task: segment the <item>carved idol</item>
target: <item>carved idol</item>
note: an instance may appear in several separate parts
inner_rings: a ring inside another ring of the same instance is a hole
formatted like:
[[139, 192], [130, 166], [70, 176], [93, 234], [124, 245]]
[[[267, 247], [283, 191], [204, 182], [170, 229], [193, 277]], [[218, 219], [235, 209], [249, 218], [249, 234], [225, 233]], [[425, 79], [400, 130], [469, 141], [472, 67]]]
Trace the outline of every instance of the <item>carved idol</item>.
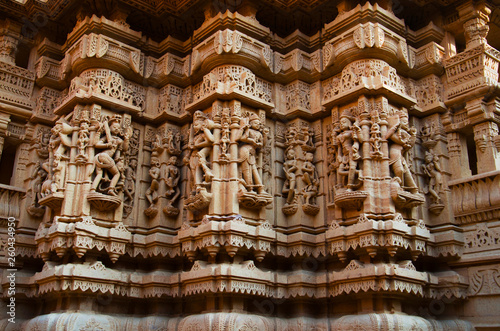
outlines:
[[313, 162], [314, 155], [311, 153], [307, 153], [304, 161], [302, 165], [302, 175], [303, 173], [302, 181], [304, 182], [305, 186], [303, 190], [304, 204], [309, 205], [314, 205], [314, 199], [317, 195], [319, 190], [319, 179], [317, 173], [316, 168]]
[[441, 199], [440, 195], [444, 190], [444, 183], [442, 174], [439, 162], [439, 157], [430, 152], [425, 152], [425, 164], [422, 165], [422, 170], [429, 178], [428, 188], [428, 192], [432, 197], [434, 201], [434, 204], [441, 204]]
[[261, 123], [259, 118], [256, 114], [252, 114], [248, 122], [245, 122], [240, 129], [240, 136], [239, 140], [243, 143], [240, 147], [239, 152], [239, 161], [241, 165], [242, 177], [243, 181], [240, 186], [240, 190], [247, 191], [252, 191], [256, 190], [258, 194], [264, 193], [264, 187], [257, 166], [257, 151], [263, 147], [264, 142], [264, 138], [261, 132]]
[[391, 143], [389, 149], [389, 155], [391, 167], [396, 178], [402, 187], [412, 193], [417, 193], [418, 188], [414, 180], [409, 167], [403, 155], [414, 145], [416, 137], [416, 128], [409, 128], [408, 116], [405, 111], [400, 111], [399, 114], [390, 119], [393, 123], [389, 128], [386, 135], [386, 139], [393, 142]]
[[153, 158], [151, 161], [151, 167], [149, 170], [149, 174], [151, 178], [151, 182], [150, 186], [144, 195], [149, 203], [149, 207], [143, 212], [149, 217], [154, 217], [158, 213], [158, 209], [156, 206], [157, 201], [158, 201], [159, 179], [161, 173], [159, 160]]
[[42, 184], [46, 179], [49, 173], [43, 168], [41, 160], [35, 167], [31, 176], [32, 183], [31, 184], [32, 203], [27, 209], [30, 215], [35, 217], [39, 217], [43, 216], [45, 210], [43, 206], [39, 206], [39, 201], [43, 198], [42, 193]]
[[171, 156], [166, 164], [164, 180], [165, 180], [166, 190], [165, 195], [167, 198], [168, 205], [164, 210], [165, 213], [170, 216], [176, 216], [179, 212], [178, 208], [175, 208], [173, 205], [180, 196], [180, 190], [178, 186], [179, 181], [180, 177], [180, 173], [177, 164], [177, 160], [178, 160], [176, 156]]
[[150, 204], [150, 205], [156, 203], [158, 199], [158, 195], [157, 192], [159, 187], [160, 165], [158, 161], [154, 161], [154, 162], [149, 171], [149, 175], [151, 176], [151, 184], [149, 188], [146, 192], [146, 198]]
[[186, 208], [194, 212], [199, 212], [208, 206], [211, 200], [211, 194], [207, 190], [214, 176], [209, 166], [209, 160], [215, 139], [212, 131], [216, 126], [214, 122], [208, 118], [208, 116], [199, 110], [194, 113], [193, 123], [190, 132], [189, 145], [190, 153], [183, 160], [189, 160], [189, 167], [191, 176], [188, 187], [192, 188], [191, 195], [185, 202]]
[[295, 152], [291, 147], [287, 153], [285, 162], [283, 166], [286, 178], [286, 181], [282, 192], [287, 195], [286, 203], [291, 205], [294, 201], [295, 197], [296, 175], [297, 170], [298, 172], [297, 161], [295, 157]]
[[[98, 190], [113, 196], [117, 196], [117, 190], [116, 186], [122, 175], [121, 173], [123, 169], [123, 155], [126, 150], [130, 134], [122, 135], [121, 124], [120, 126], [121, 118], [119, 115], [114, 115], [109, 121], [104, 123], [104, 134], [94, 146], [96, 150], [103, 150], [94, 156], [95, 174], [96, 174], [91, 187], [91, 192]], [[109, 175], [110, 179], [106, 178], [109, 183], [106, 187], [103, 187], [103, 181], [105, 174]]]
[[361, 158], [359, 151], [359, 146], [358, 133], [360, 128], [356, 125], [353, 125], [353, 119], [348, 111], [345, 111], [340, 117], [340, 131], [336, 136], [336, 140], [338, 144], [338, 149], [337, 153], [339, 164], [338, 172], [343, 177], [347, 177], [347, 183], [343, 180], [338, 181], [345, 184], [349, 192], [359, 186], [356, 182], [356, 178], [358, 173], [358, 162]]
[[135, 192], [135, 183], [136, 179], [135, 170], [137, 166], [137, 162], [138, 163], [136, 159], [130, 159], [129, 163], [125, 169], [125, 184], [124, 188], [125, 200], [126, 201], [128, 202], [133, 201]]
[[197, 187], [201, 184], [211, 182], [213, 175], [212, 171], [208, 165], [209, 161], [208, 160], [212, 149], [212, 145], [214, 141], [214, 137], [212, 131], [215, 125], [202, 111], [196, 111], [194, 115], [194, 121], [191, 129], [192, 131], [192, 138], [190, 139], [189, 146], [192, 151], [190, 159], [190, 167], [194, 181], [194, 183]]

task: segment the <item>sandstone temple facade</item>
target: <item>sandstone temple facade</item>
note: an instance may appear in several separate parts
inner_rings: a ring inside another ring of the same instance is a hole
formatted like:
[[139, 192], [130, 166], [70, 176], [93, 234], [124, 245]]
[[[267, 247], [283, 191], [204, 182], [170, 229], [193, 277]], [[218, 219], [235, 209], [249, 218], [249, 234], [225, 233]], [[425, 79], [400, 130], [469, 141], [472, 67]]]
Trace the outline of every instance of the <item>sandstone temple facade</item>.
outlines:
[[498, 330], [500, 326], [500, 88], [500, 10], [498, 1], [408, 0], [339, 1], [311, 0], [181, 0], [175, 1], [145, 0], [5, 0], [0, 3], [0, 262], [1, 272], [0, 330], [218, 330], [237, 331], [298, 330]]

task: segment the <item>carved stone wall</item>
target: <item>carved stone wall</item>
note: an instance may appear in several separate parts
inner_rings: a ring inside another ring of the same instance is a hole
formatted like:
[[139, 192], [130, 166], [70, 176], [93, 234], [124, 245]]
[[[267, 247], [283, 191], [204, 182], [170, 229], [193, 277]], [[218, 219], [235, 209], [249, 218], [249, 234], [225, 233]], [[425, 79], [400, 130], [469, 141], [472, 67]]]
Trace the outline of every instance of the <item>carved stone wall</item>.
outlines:
[[[11, 330], [364, 330], [465, 330], [499, 328], [500, 272], [497, 253], [500, 246], [500, 110], [498, 24], [490, 21], [494, 2], [373, 1], [359, 4], [351, 1], [269, 2], [202, 3], [134, 1], [109, 2], [12, 2], [11, 6], [1, 5], [0, 40], [0, 224], [1, 310], [12, 311], [10, 303], [15, 302], [14, 315], [0, 315], [0, 329]], [[283, 37], [287, 23], [270, 20], [267, 14], [278, 10], [316, 18], [299, 25], [310, 33], [295, 32]], [[436, 14], [414, 20], [412, 12], [431, 8]], [[26, 17], [39, 17], [31, 23]]]

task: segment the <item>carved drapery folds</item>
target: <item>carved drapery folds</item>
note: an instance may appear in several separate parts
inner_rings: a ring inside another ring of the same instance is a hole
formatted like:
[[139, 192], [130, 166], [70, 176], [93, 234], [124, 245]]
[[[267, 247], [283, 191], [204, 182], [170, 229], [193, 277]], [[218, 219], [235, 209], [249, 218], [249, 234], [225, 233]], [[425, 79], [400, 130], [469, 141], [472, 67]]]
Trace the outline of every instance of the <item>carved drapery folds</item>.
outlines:
[[319, 192], [319, 176], [314, 161], [314, 153], [316, 149], [313, 139], [314, 135], [313, 129], [305, 122], [299, 122], [301, 126], [290, 125], [285, 134], [285, 158], [283, 166], [285, 177], [285, 181], [282, 190], [283, 195], [286, 200], [282, 210], [285, 215], [292, 215], [296, 213], [301, 204], [304, 213], [314, 216], [319, 212], [319, 206], [317, 201], [317, 197]]

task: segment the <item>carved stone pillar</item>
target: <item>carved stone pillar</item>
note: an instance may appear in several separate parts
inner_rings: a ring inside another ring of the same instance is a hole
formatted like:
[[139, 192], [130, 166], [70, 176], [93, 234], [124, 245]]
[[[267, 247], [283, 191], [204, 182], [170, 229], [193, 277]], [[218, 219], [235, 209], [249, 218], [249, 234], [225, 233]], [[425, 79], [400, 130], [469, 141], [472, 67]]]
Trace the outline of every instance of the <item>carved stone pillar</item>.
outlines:
[[474, 126], [474, 140], [476, 144], [477, 165], [478, 173], [482, 173], [500, 169], [500, 154], [497, 149], [494, 142], [494, 137], [498, 136], [498, 127], [496, 123], [492, 122], [484, 122]]
[[448, 148], [450, 159], [449, 161], [450, 165], [451, 179], [459, 179], [464, 177], [471, 176], [471, 172], [468, 166], [469, 162], [468, 161], [467, 146], [465, 137], [459, 133], [455, 132], [450, 132], [452, 133], [448, 133]]
[[489, 19], [489, 15], [491, 11], [484, 3], [474, 4], [471, 2], [458, 7], [459, 14], [464, 22], [464, 28], [467, 48], [472, 48], [479, 45], [487, 43], [486, 39], [489, 29], [488, 25]]

